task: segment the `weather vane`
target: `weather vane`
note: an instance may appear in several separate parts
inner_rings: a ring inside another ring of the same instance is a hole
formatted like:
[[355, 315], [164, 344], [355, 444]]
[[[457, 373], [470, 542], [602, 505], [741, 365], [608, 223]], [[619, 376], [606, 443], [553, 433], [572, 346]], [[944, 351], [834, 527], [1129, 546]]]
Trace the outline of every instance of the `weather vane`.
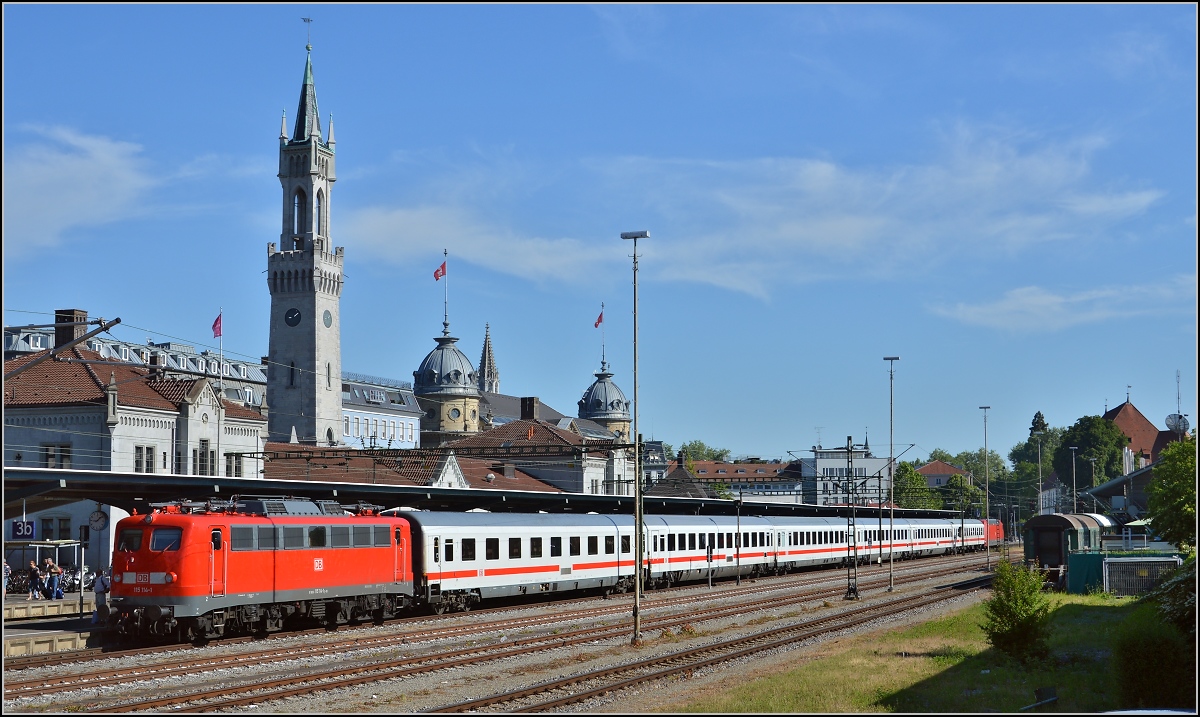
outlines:
[[311, 49], [311, 25], [312, 19], [308, 17], [301, 17], [302, 21], [306, 23], [307, 33], [307, 41], [308, 49], [312, 50]]

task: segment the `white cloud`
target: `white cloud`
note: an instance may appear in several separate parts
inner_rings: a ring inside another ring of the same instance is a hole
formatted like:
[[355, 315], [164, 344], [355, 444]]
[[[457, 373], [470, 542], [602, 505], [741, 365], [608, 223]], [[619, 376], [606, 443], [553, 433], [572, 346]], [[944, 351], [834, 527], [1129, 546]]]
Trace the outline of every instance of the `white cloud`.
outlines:
[[113, 222], [138, 214], [145, 194], [156, 182], [144, 168], [140, 145], [95, 135], [88, 135], [63, 127], [26, 127], [21, 128], [38, 136], [38, 141], [6, 150], [4, 158], [3, 209], [4, 253], [7, 258], [33, 253], [42, 248], [56, 246], [74, 229]]
[[1158, 284], [1142, 286], [1112, 286], [1070, 294], [1059, 294], [1034, 286], [1012, 289], [996, 301], [980, 304], [959, 303], [949, 307], [929, 307], [932, 313], [972, 325], [1018, 333], [1051, 333], [1075, 326], [1098, 323], [1114, 319], [1128, 319], [1160, 313], [1170, 306], [1177, 306], [1189, 300], [1194, 303], [1196, 295], [1196, 275], [1179, 275]]
[[602, 249], [598, 245], [572, 238], [548, 238], [524, 236], [515, 232], [490, 226], [471, 217], [468, 211], [442, 206], [424, 206], [409, 208], [368, 208], [343, 215], [340, 232], [347, 244], [364, 250], [374, 257], [400, 265], [412, 265], [414, 259], [428, 257], [433, 251], [448, 248], [453, 259], [466, 261], [503, 273], [540, 283], [548, 280], [568, 282], [586, 276], [601, 263], [615, 261], [620, 255], [619, 246]]
[[[922, 164], [852, 167], [823, 158], [769, 157], [721, 161], [637, 156], [594, 158], [564, 165], [544, 166], [503, 153], [478, 153], [466, 167], [437, 162], [414, 199], [343, 212], [341, 221], [350, 223], [347, 238], [384, 260], [403, 263], [432, 246], [457, 245], [476, 263], [527, 279], [568, 282], [586, 279], [600, 261], [625, 262], [625, 254], [580, 237], [611, 237], [614, 223], [630, 221], [651, 230], [654, 239], [644, 245], [648, 271], [661, 278], [709, 284], [766, 298], [774, 286], [816, 281], [880, 280], [936, 271], [967, 258], [973, 261], [1019, 254], [1049, 243], [1093, 243], [1113, 237], [1120, 223], [1153, 207], [1165, 194], [1153, 188], [1095, 187], [1092, 158], [1109, 144], [1108, 138], [1095, 134], [1056, 142], [991, 128], [982, 130], [959, 125], [944, 134], [941, 151]], [[529, 224], [563, 228], [557, 234], [524, 229]]]

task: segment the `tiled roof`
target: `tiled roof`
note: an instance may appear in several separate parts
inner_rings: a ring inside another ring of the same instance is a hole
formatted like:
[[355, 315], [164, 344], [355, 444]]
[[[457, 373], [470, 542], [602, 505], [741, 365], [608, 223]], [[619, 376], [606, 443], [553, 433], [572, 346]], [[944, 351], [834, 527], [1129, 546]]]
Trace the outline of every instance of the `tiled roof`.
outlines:
[[601, 446], [612, 441], [589, 441], [574, 433], [542, 420], [517, 420], [497, 426], [489, 430], [448, 443], [446, 447], [491, 447], [524, 446], [544, 446], [583, 447], [595, 444]]
[[1160, 430], [1152, 423], [1135, 407], [1127, 401], [1105, 413], [1103, 418], [1112, 422], [1130, 439], [1129, 447], [1137, 454], [1152, 455], [1157, 438]]
[[[731, 480], [771, 480], [776, 478], [787, 469], [787, 464], [779, 463], [732, 463], [720, 461], [694, 461], [695, 473], [701, 480], [723, 482]], [[674, 465], [678, 468], [677, 460]]]
[[[564, 492], [539, 480], [514, 465], [512, 478], [504, 477], [504, 466], [493, 460], [455, 456], [460, 468], [471, 488], [482, 489], [535, 491], [546, 492]], [[486, 479], [489, 474], [495, 477], [490, 481]]]
[[265, 423], [267, 419], [257, 410], [250, 408], [238, 403], [225, 400], [221, 400], [225, 409], [225, 417], [231, 418], [255, 420], [259, 420]]
[[[445, 457], [429, 451], [390, 451], [383, 457], [378, 451], [349, 449], [332, 449], [300, 444], [269, 442], [264, 449], [270, 458], [266, 464], [265, 478], [330, 482], [348, 482], [419, 486], [429, 486], [438, 476]], [[480, 489], [562, 492], [518, 469], [514, 469], [514, 478], [505, 478], [503, 467], [490, 460], [454, 456], [470, 487]], [[492, 482], [486, 479], [488, 472], [496, 476]]]
[[968, 475], [969, 471], [940, 460], [934, 460], [916, 469], [917, 472], [927, 477], [935, 476]]
[[[148, 370], [132, 365], [116, 364], [95, 366], [88, 364], [51, 360], [44, 361], [9, 380], [4, 382], [4, 403], [6, 407], [60, 405], [103, 404], [105, 400], [103, 389], [108, 383], [108, 377], [115, 378], [119, 405], [170, 410], [177, 410], [177, 405], [150, 386], [146, 380]], [[97, 352], [74, 347], [60, 355], [81, 360], [98, 361], [103, 360]], [[46, 354], [49, 350], [15, 358], [5, 363], [5, 374]]]
[[715, 492], [701, 482], [685, 468], [677, 466], [666, 475], [666, 476], [658, 481], [649, 489], [645, 492], [645, 496], [658, 497], [711, 498], [717, 497]]

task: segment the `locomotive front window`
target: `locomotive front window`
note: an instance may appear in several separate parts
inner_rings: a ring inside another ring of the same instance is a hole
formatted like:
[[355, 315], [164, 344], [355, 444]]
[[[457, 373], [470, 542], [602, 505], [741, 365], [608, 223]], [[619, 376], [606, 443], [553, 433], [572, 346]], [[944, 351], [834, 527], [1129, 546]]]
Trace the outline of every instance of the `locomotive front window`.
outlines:
[[562, 554], [562, 541], [561, 537], [552, 537], [550, 540], [550, 557], [560, 557]]
[[520, 559], [522, 556], [522, 539], [518, 537], [509, 539], [509, 546], [508, 550], [509, 554], [509, 559]]
[[179, 549], [181, 542], [182, 532], [182, 528], [176, 527], [163, 527], [161, 528], [155, 528], [152, 533], [150, 548], [153, 551], [175, 551]]
[[530, 540], [530, 554], [531, 558], [541, 558], [543, 553], [542, 546], [543, 540], [539, 537], [532, 537]]
[[462, 541], [462, 560], [467, 561], [474, 561], [476, 558], [476, 542], [474, 538], [464, 538]]
[[569, 540], [569, 548], [571, 557], [580, 555], [580, 536], [572, 536]]
[[117, 550], [125, 552], [135, 552], [140, 550], [143, 538], [143, 531], [140, 529], [127, 529], [121, 531], [118, 541]]
[[631, 553], [631, 536], [627, 535], [623, 535], [621, 538], [621, 553]]
[[485, 541], [485, 558], [488, 560], [499, 560], [499, 538], [487, 538]]
[[308, 528], [308, 537], [309, 547], [326, 547], [326, 526], [312, 526]]

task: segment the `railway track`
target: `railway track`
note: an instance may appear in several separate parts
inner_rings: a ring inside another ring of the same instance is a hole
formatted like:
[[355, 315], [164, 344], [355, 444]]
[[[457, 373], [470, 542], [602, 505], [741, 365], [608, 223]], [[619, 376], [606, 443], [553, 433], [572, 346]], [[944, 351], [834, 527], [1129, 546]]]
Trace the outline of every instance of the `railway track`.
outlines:
[[[695, 671], [855, 626], [923, 607], [955, 597], [962, 593], [947, 592], [933, 595], [920, 595], [896, 599], [840, 614], [761, 632], [696, 648], [654, 657], [628, 664], [591, 671], [477, 699], [454, 704], [427, 711], [437, 713], [478, 711], [483, 708], [503, 706], [505, 711], [540, 712], [580, 702], [615, 691], [681, 674], [691, 675]], [[953, 586], [971, 590], [980, 589], [990, 582], [990, 575]], [[568, 693], [530, 704], [529, 699], [557, 692]]]
[[[177, 652], [189, 652], [208, 645], [174, 644], [125, 648], [116, 643], [102, 646], [69, 651], [8, 658], [4, 662], [4, 672], [25, 670], [62, 664], [75, 664], [95, 660]], [[792, 583], [807, 583], [840, 579], [832, 575], [837, 571], [817, 570], [776, 577], [770, 576], [752, 579], [773, 589], [784, 589]], [[261, 642], [265, 640], [283, 639], [306, 635], [321, 635], [329, 633], [325, 627], [278, 632], [267, 636], [234, 636], [217, 641], [222, 646]], [[927, 565], [934, 566], [976, 563], [977, 555], [970, 554], [923, 559], [918, 563], [904, 560], [899, 569], [920, 569]], [[653, 591], [643, 598], [649, 609], [657, 606], [673, 592], [693, 590], [700, 584], [691, 584]], [[440, 619], [434, 615], [403, 616], [387, 621], [384, 625], [402, 625]], [[595, 596], [561, 599], [548, 604], [556, 607], [580, 603], [593, 603]], [[476, 615], [528, 607], [528, 603], [498, 606], [475, 610]], [[860, 576], [868, 577], [887, 568], [874, 564], [859, 567]], [[757, 588], [732, 588], [736, 591], [755, 591], [763, 589], [761, 585]], [[627, 601], [630, 597], [615, 596], [613, 599]]]
[[[386, 661], [351, 666], [228, 687], [110, 706], [87, 705], [89, 709], [118, 712], [172, 708], [176, 711], [208, 711], [236, 707], [339, 687], [348, 687], [386, 679], [416, 675], [456, 667], [461, 667], [556, 648], [587, 643], [628, 635], [629, 625], [624, 623], [570, 631]], [[188, 659], [142, 667], [97, 671], [62, 679], [8, 683], [4, 698], [8, 699], [100, 686], [107, 688], [179, 675], [246, 665], [259, 666], [316, 656], [343, 653], [347, 650], [405, 644], [486, 631], [503, 630], [617, 614], [624, 616], [629, 610], [624, 604], [589, 610], [586, 616], [560, 615], [500, 621], [386, 636], [371, 640], [357, 640], [204, 659]], [[695, 609], [696, 595], [656, 601], [656, 609], [679, 603], [689, 608], [676, 614], [644, 618], [644, 630], [683, 628], [692, 623], [746, 615], [746, 604]], [[810, 589], [791, 595], [770, 598], [772, 609], [844, 595], [844, 586], [831, 587]], [[941, 566], [936, 570], [909, 571], [900, 576], [900, 583], [919, 581], [962, 572], [962, 566]], [[861, 582], [863, 588], [883, 587], [887, 578], [882, 576]], [[721, 598], [745, 596], [725, 591]], [[753, 594], [754, 589], [744, 588], [745, 594]]]

